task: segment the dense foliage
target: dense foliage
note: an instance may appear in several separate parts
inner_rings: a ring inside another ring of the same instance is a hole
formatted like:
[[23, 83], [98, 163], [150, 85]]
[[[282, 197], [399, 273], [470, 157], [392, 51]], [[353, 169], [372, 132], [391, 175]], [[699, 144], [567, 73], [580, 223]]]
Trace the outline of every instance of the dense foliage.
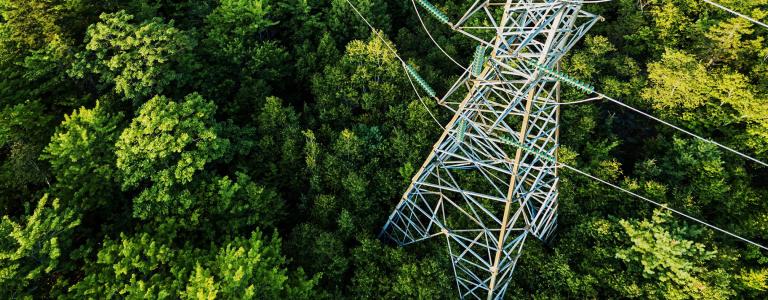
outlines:
[[[441, 132], [412, 91], [398, 60], [353, 12], [345, 0], [126, 0], [0, 0], [0, 298], [95, 298], [414, 299], [456, 298], [455, 285], [442, 240], [398, 248], [377, 239], [377, 233]], [[563, 61], [562, 70], [581, 80], [594, 83], [598, 90], [728, 145], [768, 161], [768, 31], [697, 0], [616, 0], [586, 8], [605, 17]], [[560, 225], [556, 238], [549, 244], [529, 240], [508, 293], [508, 298], [620, 298], [683, 299], [768, 298], [768, 253], [669, 214], [566, 170], [562, 171]], [[768, 240], [768, 170], [708, 144], [684, 136], [607, 102], [563, 107], [560, 158], [567, 163], [765, 244]], [[430, 44], [413, 11], [411, 1], [352, 0], [389, 41], [438, 91], [445, 90], [460, 71]], [[449, 53], [470, 62], [474, 44], [429, 18], [426, 24]], [[768, 21], [768, 0], [720, 0], [725, 5]], [[453, 19], [459, 17], [471, 1], [437, 0], [433, 2]], [[425, 104], [444, 123], [448, 112], [430, 101]], [[565, 100], [580, 100], [580, 91], [565, 87]]]

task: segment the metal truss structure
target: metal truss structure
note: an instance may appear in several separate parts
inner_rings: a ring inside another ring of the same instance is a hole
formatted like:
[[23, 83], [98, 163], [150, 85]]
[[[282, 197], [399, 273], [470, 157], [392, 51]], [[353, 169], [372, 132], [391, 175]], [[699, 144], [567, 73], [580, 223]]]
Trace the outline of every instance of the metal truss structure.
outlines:
[[413, 180], [381, 233], [402, 246], [438, 236], [445, 236], [461, 298], [502, 299], [509, 284], [525, 240], [530, 236], [543, 240], [550, 238], [557, 224], [558, 173], [557, 168], [559, 93], [561, 74], [554, 70], [562, 56], [595, 24], [599, 17], [581, 10], [582, 1], [531, 0], [483, 1], [477, 0], [458, 22], [450, 26], [480, 43], [473, 64], [439, 102], [455, 112], [453, 117]]

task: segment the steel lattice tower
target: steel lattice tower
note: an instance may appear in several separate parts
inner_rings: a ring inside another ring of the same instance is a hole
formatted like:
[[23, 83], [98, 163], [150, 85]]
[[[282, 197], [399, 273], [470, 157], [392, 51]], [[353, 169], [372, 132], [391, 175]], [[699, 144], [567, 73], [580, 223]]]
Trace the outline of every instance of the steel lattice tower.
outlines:
[[525, 241], [529, 236], [544, 240], [551, 236], [556, 226], [558, 187], [557, 160], [560, 80], [570, 81], [568, 77], [554, 70], [559, 60], [600, 17], [581, 10], [581, 1], [558, 1], [512, 0], [496, 2], [479, 0], [451, 27], [480, 43], [473, 64], [439, 102], [456, 112], [384, 226], [382, 233], [402, 246], [441, 235], [446, 239], [460, 297], [502, 299]]

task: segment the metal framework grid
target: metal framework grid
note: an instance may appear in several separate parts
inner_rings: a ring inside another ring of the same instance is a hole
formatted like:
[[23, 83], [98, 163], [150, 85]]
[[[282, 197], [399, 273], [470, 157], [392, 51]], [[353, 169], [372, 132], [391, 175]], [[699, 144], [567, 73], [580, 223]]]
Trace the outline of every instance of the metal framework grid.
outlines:
[[[479, 42], [481, 57], [460, 78], [440, 101], [442, 105], [452, 110], [454, 115], [382, 230], [382, 234], [402, 246], [440, 235], [445, 237], [461, 298], [502, 299], [509, 284], [523, 245], [529, 235], [544, 241], [551, 236], [557, 224], [557, 163], [559, 103], [559, 82], [553, 70], [561, 58], [600, 17], [581, 10], [581, 1], [544, 1], [524, 0], [497, 2], [477, 0], [459, 21], [452, 25], [454, 29]], [[460, 102], [450, 101], [464, 91], [468, 91]], [[484, 57], [486, 48], [491, 50], [490, 56]]]

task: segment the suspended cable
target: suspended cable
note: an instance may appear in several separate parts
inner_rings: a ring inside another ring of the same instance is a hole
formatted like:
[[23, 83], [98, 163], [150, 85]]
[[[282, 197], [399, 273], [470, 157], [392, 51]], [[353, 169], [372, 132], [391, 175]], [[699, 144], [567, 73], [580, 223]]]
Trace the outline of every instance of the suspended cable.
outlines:
[[[720, 232], [767, 251], [768, 247], [762, 245], [699, 219], [650, 199], [599, 178], [563, 163], [557, 163], [558, 167], [563, 167], [625, 193], [652, 204], [656, 206]], [[568, 103], [566, 104], [573, 104], [605, 99], [636, 112], [650, 119], [654, 120], [700, 140], [711, 143], [740, 156], [758, 163], [768, 168], [768, 164], [714, 141], [706, 139], [647, 113], [598, 92], [595, 92], [599, 97]], [[406, 72], [409, 81], [420, 102], [425, 107], [432, 118], [441, 128], [444, 128], [437, 120], [423, 101], [411, 77], [409, 65], [405, 62], [349, 0], [345, 0], [353, 9], [357, 15], [361, 17], [371, 30], [378, 36], [401, 63]], [[540, 151], [525, 148], [521, 143], [512, 143], [511, 140], [502, 140], [505, 142], [524, 149], [544, 158], [542, 159], [553, 161], [555, 158]], [[755, 20], [707, 0], [702, 0], [706, 2], [719, 7], [736, 15], [747, 19], [768, 29], [768, 25]], [[463, 69], [467, 72], [467, 69], [457, 62], [439, 46], [429, 33], [427, 34], [443, 53]], [[428, 31], [422, 22], [425, 30]], [[417, 15], [418, 11], [415, 7]]]
[[726, 7], [722, 5], [709, 0], [702, 0], [702, 1], [719, 8], [728, 12], [732, 14], [747, 20], [750, 21], [755, 24], [763, 27], [768, 29], [768, 24], [766, 24], [746, 15], [740, 13]]
[[557, 162], [556, 158], [545, 151], [527, 146], [521, 142], [518, 142], [516, 138], [502, 136], [499, 139], [504, 143], [519, 148], [536, 156], [543, 160], [557, 164], [558, 167], [563, 167], [584, 176], [608, 186], [650, 203], [660, 208], [664, 209], [718, 231], [726, 234], [742, 241], [753, 245], [768, 251], [768, 247], [762, 245], [750, 240], [713, 225], [687, 214], [640, 195], [614, 184], [561, 162]]
[[[600, 97], [586, 100], [596, 100], [602, 98], [610, 101], [644, 116], [695, 138], [715, 145], [723, 149], [764, 166], [768, 167], [768, 163], [766, 163], [729, 147], [714, 141], [702, 137], [684, 129], [638, 109], [596, 91], [593, 86], [575, 79], [561, 72], [553, 70], [537, 63], [525, 60], [525, 62], [534, 67], [553, 76], [554, 77], [567, 83], [589, 94], [594, 93]], [[571, 104], [589, 102], [585, 100], [569, 103]]]
[[[706, 139], [681, 128], [635, 108], [595, 91], [591, 85], [585, 84], [574, 80], [574, 84], [577, 88], [589, 93], [594, 92], [603, 98], [627, 108], [658, 122], [703, 141], [711, 143], [723, 149], [764, 166], [768, 167], [768, 163], [764, 162], [712, 140]], [[749, 17], [729, 9], [723, 6], [708, 0], [701, 0], [730, 12], [735, 15], [742, 17], [766, 28], [768, 28], [767, 24], [760, 22]], [[449, 54], [442, 50], [429, 32], [423, 22], [414, 1], [414, 7], [423, 27], [427, 34], [433, 42], [443, 53], [447, 57], [465, 70], [467, 69], [455, 61]], [[544, 69], [544, 71], [567, 83], [571, 83], [564, 74]], [[601, 99], [600, 98], [594, 99], [565, 103], [557, 103], [560, 104], [573, 104], [589, 102]], [[605, 1], [595, 0], [591, 3], [607, 2]], [[543, 66], [533, 66], [542, 70]], [[586, 0], [580, 3], [588, 3]]]
[[358, 10], [355, 5], [354, 5], [348, 0], [346, 0], [346, 1], [360, 18], [362, 19], [371, 30], [384, 44], [390, 51], [401, 63], [406, 64], [406, 63], [389, 44], [386, 39], [384, 39], [380, 32], [375, 29], [367, 19]]
[[[375, 29], [370, 23], [349, 0], [345, 0], [352, 8], [355, 12], [367, 25], [377, 36], [387, 47], [390, 51], [401, 63], [401, 67], [404, 69], [408, 79], [419, 101], [424, 107], [428, 113], [434, 121], [440, 128], [445, 129], [442, 125], [437, 119], [423, 100], [412, 80], [410, 72], [413, 71], [417, 78], [421, 78], [397, 53], [389, 44], [386, 39], [384, 39], [380, 32]], [[424, 82], [425, 86], [426, 84], [425, 80]]]
[[590, 102], [598, 101], [603, 99], [602, 97], [598, 96], [599, 97], [594, 97], [582, 100], [575, 101], [569, 102], [558, 102], [554, 104], [561, 105], [567, 105], [580, 104]]
[[690, 136], [699, 139], [699, 140], [713, 144], [721, 148], [744, 158], [752, 161], [764, 166], [768, 167], [768, 163], [762, 161], [745, 154], [734, 149], [709, 139], [707, 139], [691, 132], [672, 124], [659, 118], [637, 109], [617, 100], [600, 93], [596, 91], [596, 95], [597, 94], [605, 99], [631, 110], [648, 118], [655, 121], [677, 130]]
[[[759, 160], [720, 143], [702, 137], [684, 129], [638, 109], [596, 91], [593, 86], [575, 79], [561, 72], [550, 69], [545, 66], [528, 61], [524, 61], [530, 65], [557, 78], [589, 94], [594, 93], [600, 97], [586, 100], [596, 100], [602, 98], [608, 100], [633, 111], [655, 121], [698, 139], [715, 145], [723, 149], [764, 166], [768, 167], [768, 163]], [[569, 103], [571, 104], [587, 102], [590, 101], [580, 101]]]
[[710, 228], [722, 233], [726, 234], [737, 239], [765, 250], [768, 250], [768, 247], [764, 246], [753, 241], [740, 236], [723, 229], [682, 212], [645, 197], [628, 190], [580, 170], [565, 164], [559, 163], [560, 166], [608, 186], [650, 203], [658, 207], [669, 211]]
[[411, 0], [412, 3], [417, 16], [422, 27], [429, 38], [442, 53], [450, 60], [455, 64], [462, 69], [466, 71], [468, 69], [462, 65], [462, 64], [458, 62], [441, 47], [436, 41], [433, 37], [430, 32], [427, 28], [424, 22], [416, 4], [415, 0]]

